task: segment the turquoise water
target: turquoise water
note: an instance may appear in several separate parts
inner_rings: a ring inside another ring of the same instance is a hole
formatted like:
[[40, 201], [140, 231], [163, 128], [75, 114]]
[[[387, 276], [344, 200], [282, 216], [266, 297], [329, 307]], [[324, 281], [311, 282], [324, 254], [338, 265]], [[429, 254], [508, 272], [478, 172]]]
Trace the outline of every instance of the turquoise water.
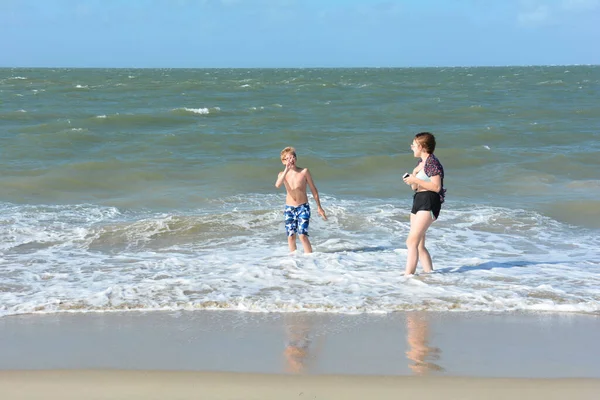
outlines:
[[[0, 313], [70, 310], [221, 308], [268, 310], [309, 310], [385, 312], [400, 309], [520, 310], [529, 309], [596, 312], [600, 311], [600, 256], [598, 252], [600, 225], [600, 66], [555, 66], [545, 67], [377, 69], [0, 69], [0, 182], [2, 186], [0, 232]], [[429, 237], [438, 273], [408, 281], [401, 277], [411, 195], [399, 177], [415, 165], [409, 146], [415, 133], [426, 130], [437, 134], [437, 154], [446, 169], [447, 202]], [[280, 169], [279, 151], [290, 144], [298, 150], [298, 165], [310, 168], [331, 221], [312, 220], [311, 233], [317, 254], [288, 256], [281, 218], [284, 194], [272, 185]]]

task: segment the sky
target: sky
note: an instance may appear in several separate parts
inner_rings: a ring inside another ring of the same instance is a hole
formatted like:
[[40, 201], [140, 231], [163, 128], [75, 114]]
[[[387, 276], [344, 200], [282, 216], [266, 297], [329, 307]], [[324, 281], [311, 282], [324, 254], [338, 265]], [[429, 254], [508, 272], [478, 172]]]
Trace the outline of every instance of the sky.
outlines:
[[283, 67], [406, 67], [600, 64], [600, 0], [236, 0], [0, 0], [0, 67], [230, 68]]

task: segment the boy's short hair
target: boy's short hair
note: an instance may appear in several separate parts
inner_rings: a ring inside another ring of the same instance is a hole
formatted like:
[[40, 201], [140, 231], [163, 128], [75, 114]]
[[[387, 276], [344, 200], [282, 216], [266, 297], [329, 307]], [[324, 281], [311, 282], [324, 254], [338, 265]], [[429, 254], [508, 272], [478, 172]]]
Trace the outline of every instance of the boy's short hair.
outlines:
[[287, 147], [283, 149], [280, 154], [281, 158], [281, 160], [284, 160], [289, 154], [293, 154], [291, 155], [296, 156], [296, 152], [294, 147]]

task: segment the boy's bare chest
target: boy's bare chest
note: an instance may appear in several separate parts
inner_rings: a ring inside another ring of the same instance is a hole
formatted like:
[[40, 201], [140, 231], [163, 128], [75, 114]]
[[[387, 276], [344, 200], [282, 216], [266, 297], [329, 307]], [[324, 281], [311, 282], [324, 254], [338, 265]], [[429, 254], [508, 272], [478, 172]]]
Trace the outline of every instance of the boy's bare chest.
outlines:
[[303, 173], [294, 172], [292, 173], [288, 173], [286, 181], [290, 189], [296, 189], [305, 187], [306, 183], [306, 179]]

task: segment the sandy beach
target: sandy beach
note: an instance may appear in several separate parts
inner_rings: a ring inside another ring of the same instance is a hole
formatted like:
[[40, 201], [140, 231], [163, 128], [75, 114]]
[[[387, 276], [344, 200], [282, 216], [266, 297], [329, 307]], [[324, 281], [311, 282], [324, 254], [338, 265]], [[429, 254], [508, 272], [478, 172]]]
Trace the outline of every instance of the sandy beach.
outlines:
[[290, 399], [395, 399], [416, 396], [421, 399], [547, 399], [596, 399], [600, 389], [600, 381], [588, 379], [558, 379], [554, 380], [532, 379], [452, 378], [445, 377], [429, 378], [358, 376], [305, 376], [196, 372], [128, 371], [10, 371], [0, 373], [0, 387], [4, 399], [16, 400], [35, 399], [63, 400], [76, 399], [126, 399], [130, 400], [145, 399]]
[[83, 398], [106, 399], [281, 399], [296, 398], [357, 399], [372, 398], [383, 399], [416, 396], [420, 398], [481, 399], [527, 398], [532, 399], [593, 399], [600, 393], [600, 351], [595, 344], [599, 317], [588, 315], [456, 313], [396, 313], [384, 315], [271, 314], [218, 311], [185, 312], [25, 315], [0, 318], [0, 391], [2, 399], [68, 399]]

